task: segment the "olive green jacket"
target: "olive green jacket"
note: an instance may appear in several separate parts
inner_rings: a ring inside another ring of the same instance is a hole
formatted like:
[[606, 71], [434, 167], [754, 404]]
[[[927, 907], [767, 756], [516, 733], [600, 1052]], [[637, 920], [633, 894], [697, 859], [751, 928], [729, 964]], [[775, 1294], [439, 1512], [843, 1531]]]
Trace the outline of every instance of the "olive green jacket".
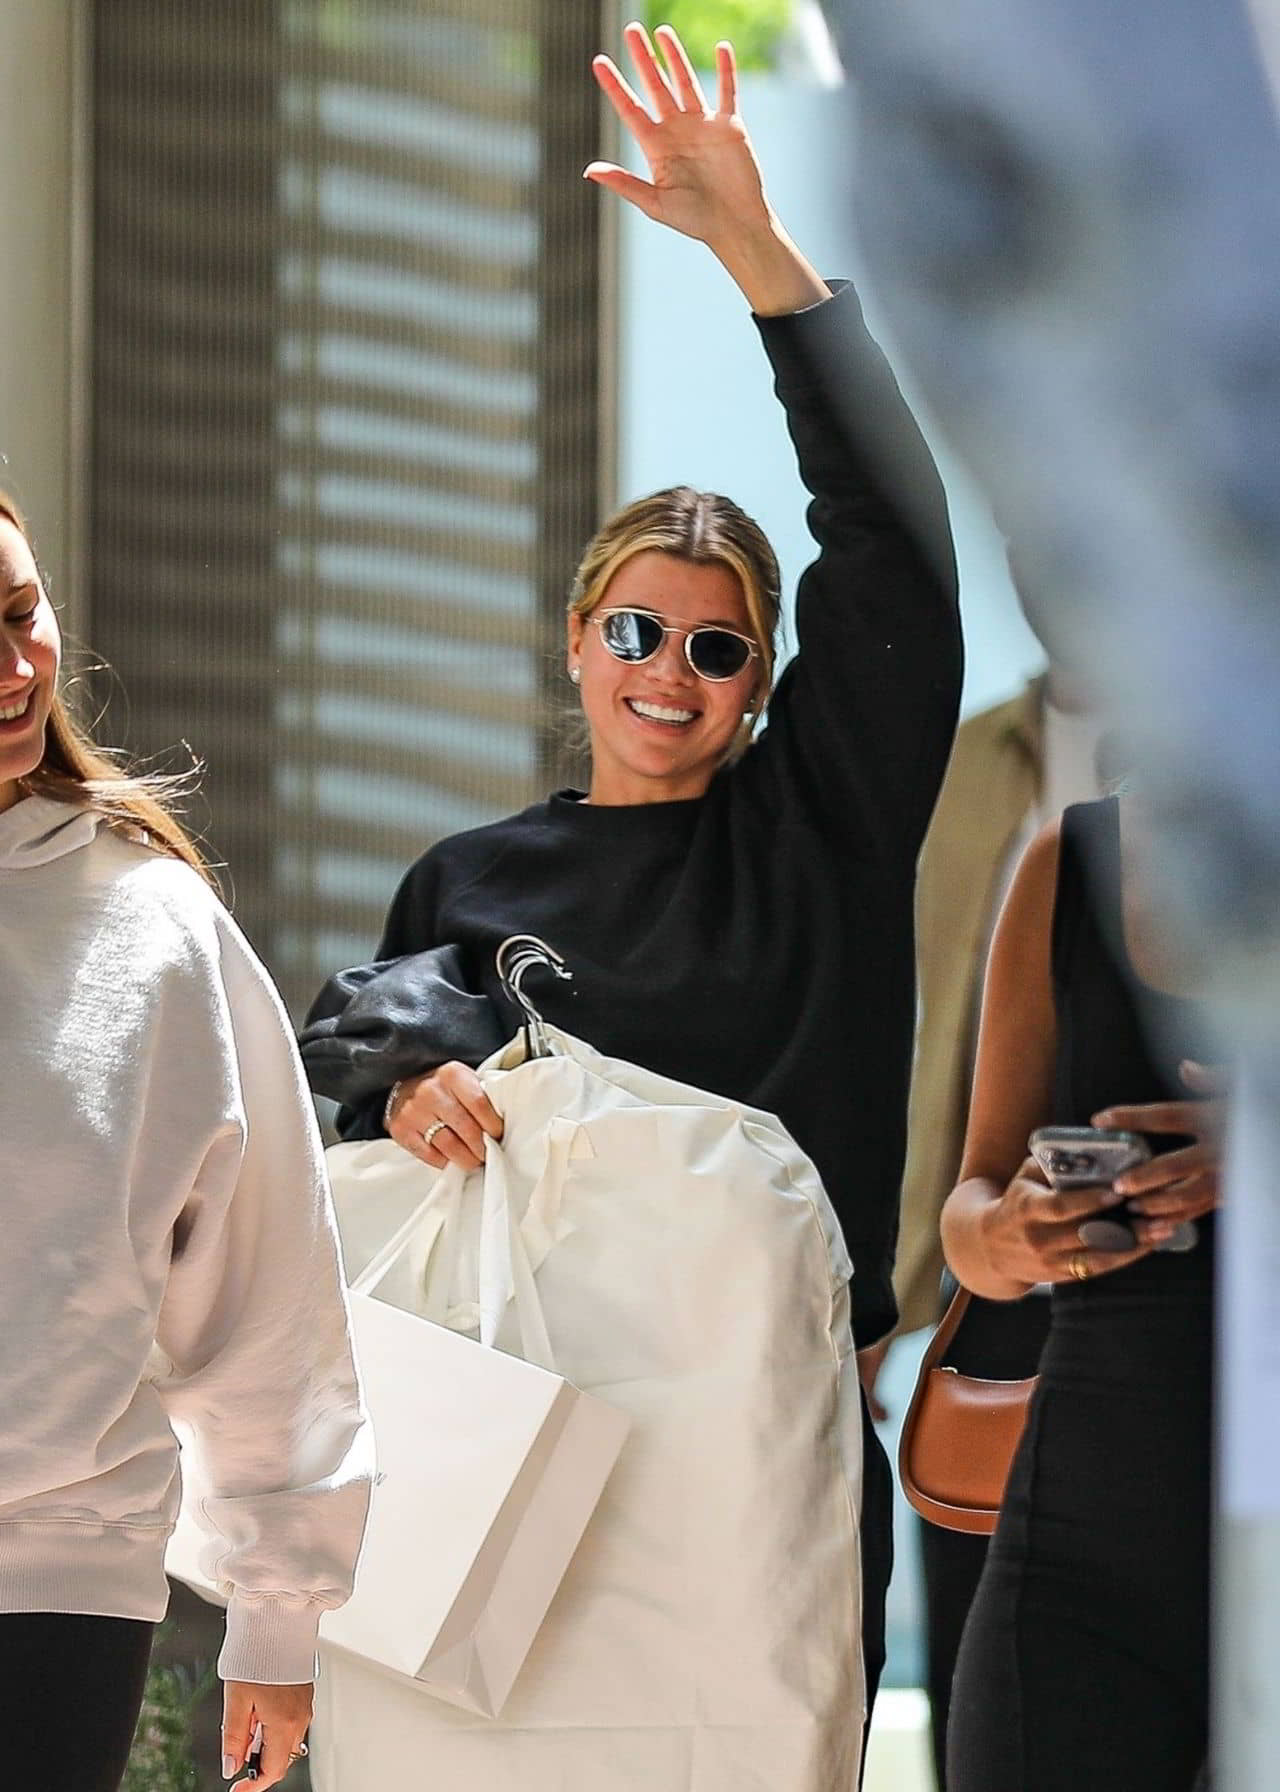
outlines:
[[917, 896], [918, 1024], [909, 1115], [909, 1137], [894, 1283], [903, 1333], [934, 1323], [940, 1315], [943, 1262], [938, 1216], [959, 1170], [966, 1121], [980, 979], [998, 880], [1016, 836], [1038, 794], [1042, 766], [1044, 678], [1038, 678], [1013, 699], [975, 715], [961, 726], [920, 862]]

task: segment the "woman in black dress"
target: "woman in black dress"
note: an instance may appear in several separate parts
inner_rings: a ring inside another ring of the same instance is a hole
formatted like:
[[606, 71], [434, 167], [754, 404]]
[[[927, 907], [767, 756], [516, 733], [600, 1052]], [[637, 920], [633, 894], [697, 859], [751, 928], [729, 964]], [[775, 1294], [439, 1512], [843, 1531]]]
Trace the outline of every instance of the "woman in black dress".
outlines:
[[[1129, 797], [1078, 806], [1035, 842], [1020, 867], [993, 942], [962, 1178], [943, 1211], [947, 1259], [965, 1284], [990, 1299], [1015, 1299], [1038, 1281], [1055, 1284], [1040, 1379], [958, 1659], [949, 1716], [947, 1783], [956, 1792], [1190, 1792], [1208, 1748], [1208, 1629], [1213, 1265], [1221, 1106], [1202, 1062], [1211, 1052], [1207, 1023], [1161, 943], [1137, 863], [1141, 822]], [[1025, 1145], [1032, 1129], [1048, 1123], [1122, 1128], [1147, 1134], [1155, 1156], [1108, 1187], [1052, 1193]], [[1125, 1197], [1137, 1248], [1110, 1253], [1080, 1242], [1081, 1223]], [[1186, 1252], [1161, 1251], [1182, 1221], [1195, 1219], [1199, 1240]]]
[[[639, 501], [614, 518], [587, 549], [570, 608], [567, 657], [591, 734], [589, 791], [561, 791], [508, 820], [439, 842], [408, 872], [388, 916], [377, 965], [334, 978], [315, 1006], [303, 1043], [312, 1086], [346, 1104], [339, 1126], [348, 1139], [390, 1135], [429, 1164], [475, 1164], [500, 1125], [472, 1070], [515, 1029], [494, 968], [496, 947], [511, 934], [534, 932], [566, 956], [574, 981], [531, 989], [547, 1019], [610, 1055], [778, 1114], [820, 1170], [853, 1254], [855, 1341], [864, 1348], [893, 1327], [891, 1276], [914, 1008], [912, 907], [915, 861], [949, 751], [960, 692], [961, 650], [945, 503], [933, 463], [848, 289], [834, 295], [790, 242], [768, 204], [738, 109], [732, 52], [720, 47], [718, 107], [707, 106], [675, 33], [660, 33], [664, 69], [639, 25], [626, 33], [651, 116], [606, 57], [596, 59], [596, 78], [648, 160], [652, 182], [597, 163], [587, 173], [664, 224], [706, 242], [752, 305], [813, 503], [808, 517], [821, 552], [797, 592], [798, 654], [770, 691], [779, 595], [776, 563], [760, 530], [729, 500], [680, 488]], [[891, 1557], [888, 1462], [867, 1426], [863, 1525], [864, 1630], [869, 1697], [883, 1661], [883, 1605]]]

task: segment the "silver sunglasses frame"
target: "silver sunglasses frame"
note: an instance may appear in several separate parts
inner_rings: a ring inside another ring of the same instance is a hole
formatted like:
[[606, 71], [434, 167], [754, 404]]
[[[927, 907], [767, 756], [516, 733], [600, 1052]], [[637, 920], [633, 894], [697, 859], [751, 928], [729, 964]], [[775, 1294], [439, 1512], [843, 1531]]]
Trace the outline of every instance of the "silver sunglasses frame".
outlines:
[[[658, 615], [635, 605], [606, 607], [590, 613], [585, 619], [586, 623], [600, 625], [612, 617], [620, 615], [639, 615], [651, 621], [662, 631], [663, 641], [668, 635], [677, 634], [683, 636], [683, 654], [695, 676], [707, 683], [728, 683], [741, 676], [748, 669], [752, 660], [761, 658], [759, 646], [748, 636], [719, 624], [704, 624], [691, 627], [664, 624]], [[690, 647], [693, 635], [708, 632], [727, 635], [742, 642], [749, 656], [735, 672], [718, 676], [701, 671], [692, 658]], [[610, 645], [602, 629], [600, 638], [605, 650], [621, 664], [645, 665], [661, 651], [661, 643], [649, 654], [637, 659], [618, 654]]]

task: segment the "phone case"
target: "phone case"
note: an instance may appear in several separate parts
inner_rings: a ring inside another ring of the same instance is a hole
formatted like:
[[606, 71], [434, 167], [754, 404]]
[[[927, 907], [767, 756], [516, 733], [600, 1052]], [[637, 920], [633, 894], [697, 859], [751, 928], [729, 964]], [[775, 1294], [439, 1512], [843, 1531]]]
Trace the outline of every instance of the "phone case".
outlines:
[[[1067, 1189], [1112, 1183], [1124, 1171], [1149, 1159], [1151, 1152], [1146, 1140], [1138, 1133], [1083, 1127], [1054, 1126], [1037, 1129], [1029, 1141], [1029, 1149], [1054, 1188]], [[1078, 1234], [1082, 1245], [1099, 1250], [1122, 1251], [1133, 1249], [1139, 1241], [1123, 1209], [1110, 1209], [1081, 1223]], [[1183, 1222], [1166, 1241], [1155, 1247], [1157, 1251], [1178, 1253], [1193, 1249], [1198, 1240], [1198, 1229], [1194, 1220]]]
[[[1029, 1142], [1030, 1149], [1054, 1189], [1064, 1189], [1111, 1184], [1117, 1175], [1150, 1157], [1146, 1141], [1133, 1132], [1109, 1132], [1087, 1127], [1050, 1127], [1037, 1130]], [[1084, 1246], [1101, 1251], [1123, 1252], [1135, 1248], [1139, 1241], [1123, 1209], [1112, 1209], [1082, 1221], [1077, 1235]]]
[[1039, 1129], [1031, 1136], [1028, 1147], [1053, 1187], [1062, 1189], [1111, 1184], [1119, 1174], [1149, 1158], [1150, 1150], [1145, 1140], [1137, 1133], [1081, 1127], [1052, 1126]]

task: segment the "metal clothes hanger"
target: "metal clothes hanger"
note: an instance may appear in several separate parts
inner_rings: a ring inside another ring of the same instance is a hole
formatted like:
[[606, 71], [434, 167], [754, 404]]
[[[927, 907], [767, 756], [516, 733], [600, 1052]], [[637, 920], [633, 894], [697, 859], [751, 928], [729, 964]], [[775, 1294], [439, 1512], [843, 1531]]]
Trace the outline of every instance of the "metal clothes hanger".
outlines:
[[527, 934], [507, 937], [498, 948], [495, 957], [496, 970], [505, 993], [524, 1015], [522, 1029], [528, 1059], [553, 1056], [553, 1050], [542, 1015], [524, 991], [522, 982], [529, 971], [537, 967], [548, 968], [559, 981], [573, 981], [563, 957], [537, 936]]

